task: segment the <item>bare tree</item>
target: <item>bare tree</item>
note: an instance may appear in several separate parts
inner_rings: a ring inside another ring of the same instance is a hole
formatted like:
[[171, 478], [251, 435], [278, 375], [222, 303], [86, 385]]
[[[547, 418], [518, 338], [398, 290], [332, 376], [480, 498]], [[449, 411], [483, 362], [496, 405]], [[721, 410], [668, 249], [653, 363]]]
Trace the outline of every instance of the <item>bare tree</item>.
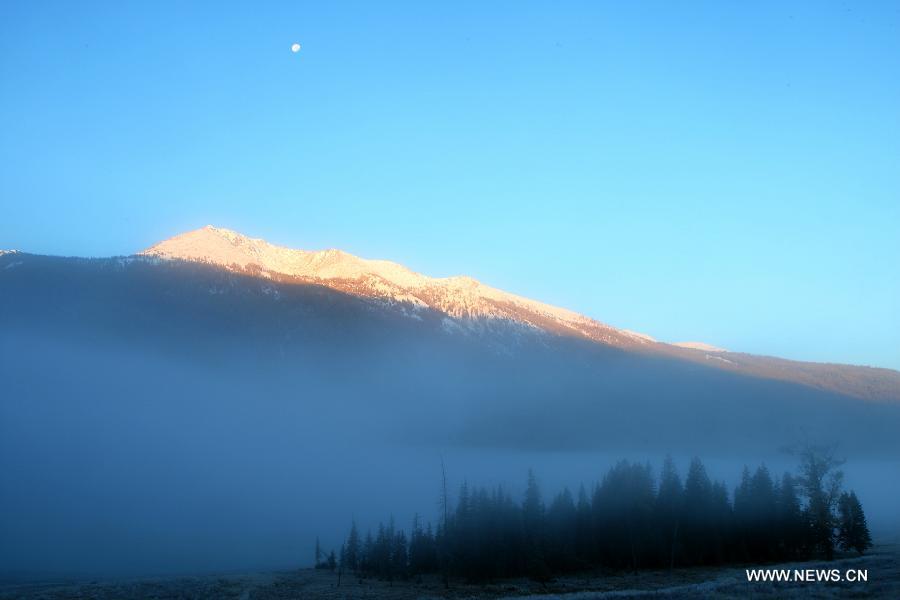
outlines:
[[836, 446], [806, 444], [797, 452], [800, 459], [800, 472], [799, 485], [808, 502], [806, 507], [811, 545], [823, 553], [827, 560], [831, 560], [834, 555], [835, 506], [840, 495], [843, 478], [843, 473], [839, 468], [845, 461], [836, 456]]

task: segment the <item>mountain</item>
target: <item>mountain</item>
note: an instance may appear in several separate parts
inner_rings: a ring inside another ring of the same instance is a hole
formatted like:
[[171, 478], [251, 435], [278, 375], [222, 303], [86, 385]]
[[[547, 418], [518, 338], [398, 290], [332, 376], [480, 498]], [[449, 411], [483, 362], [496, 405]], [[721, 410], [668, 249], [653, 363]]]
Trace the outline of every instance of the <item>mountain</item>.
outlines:
[[[685, 446], [712, 451], [778, 447], [808, 437], [852, 441], [858, 449], [900, 451], [893, 432], [900, 426], [900, 373], [884, 369], [796, 362], [737, 353], [680, 348], [605, 325], [569, 312], [504, 293], [463, 278], [431, 279], [388, 263], [366, 261], [342, 253], [285, 251], [226, 232], [207, 229], [156, 246], [136, 256], [102, 259], [62, 258], [17, 253], [0, 256], [0, 368], [12, 395], [56, 402], [62, 389], [78, 403], [88, 398], [114, 399], [112, 390], [140, 386], [127, 394], [150, 394], [147, 403], [165, 397], [185, 408], [214, 385], [218, 396], [240, 404], [240, 396], [281, 398], [304, 397], [298, 406], [321, 419], [338, 405], [358, 419], [355, 428], [389, 424], [393, 438], [465, 445], [528, 448], [667, 449]], [[278, 271], [263, 259], [269, 252], [283, 257]], [[387, 418], [394, 413], [406, 415], [401, 423]], [[309, 405], [311, 394], [325, 403]]]
[[[498, 290], [468, 277], [430, 278], [392, 262], [364, 259], [336, 250], [306, 251], [283, 248], [227, 230], [209, 226], [168, 239], [134, 256], [99, 259], [45, 257], [19, 252], [0, 255], [0, 344], [15, 349], [2, 366], [33, 374], [47, 355], [87, 373], [128, 358], [158, 371], [153, 377], [162, 381], [185, 378], [204, 388], [211, 368], [218, 383], [237, 378], [222, 395], [230, 398], [237, 389], [266, 389], [274, 398], [293, 393], [294, 386], [317, 392], [331, 404], [349, 403], [355, 415], [368, 415], [376, 424], [387, 410], [398, 410], [421, 421], [398, 428], [397, 438], [444, 439], [444, 443], [545, 448], [673, 448], [702, 445], [710, 450], [777, 447], [807, 438], [846, 439], [868, 451], [900, 451], [892, 427], [900, 427], [900, 373], [889, 369], [801, 362], [727, 351], [696, 342], [680, 345], [661, 343], [647, 335], [619, 329], [576, 313]], [[80, 394], [108, 394], [80, 375], [77, 382], [64, 385]], [[166, 391], [173, 399], [193, 395]]]
[[672, 344], [679, 347], [709, 352], [728, 352], [725, 349], [702, 342], [692, 341], [686, 342], [676, 342]]
[[142, 252], [141, 256], [200, 262], [239, 272], [277, 280], [320, 284], [336, 290], [378, 301], [386, 306], [401, 307], [413, 319], [425, 308], [437, 311], [447, 316], [446, 327], [477, 330], [494, 320], [536, 331], [570, 334], [617, 346], [634, 346], [648, 343], [649, 337], [617, 329], [571, 311], [545, 304], [496, 289], [465, 276], [434, 278], [414, 272], [399, 264], [388, 261], [363, 259], [339, 250], [307, 251], [279, 247], [259, 239], [249, 238], [231, 230], [208, 226], [161, 242]]
[[460, 277], [433, 279], [388, 262], [363, 260], [338, 251], [304, 252], [279, 248], [223, 230], [207, 228], [165, 241], [135, 256], [89, 259], [0, 252], [0, 563], [6, 568], [101, 572], [246, 569], [295, 565], [316, 535], [338, 548], [350, 514], [365, 525], [391, 511], [406, 515], [435, 504], [443, 459], [453, 486], [462, 481], [512, 484], [532, 466], [552, 486], [594, 481], [614, 459], [703, 456], [713, 473], [736, 472], [734, 463], [766, 461], [773, 471], [789, 467], [779, 449], [807, 441], [837, 443], [853, 465], [870, 464], [868, 484], [848, 468], [848, 479], [877, 519], [874, 500], [882, 498], [884, 520], [896, 515], [883, 475], [900, 460], [900, 374], [893, 370], [808, 363], [666, 344]]
[[432, 278], [390, 261], [363, 259], [339, 250], [306, 251], [281, 247], [222, 228], [207, 226], [163, 241], [141, 252], [138, 256], [170, 260], [196, 262], [278, 282], [315, 284], [370, 300], [413, 319], [421, 319], [424, 310], [441, 314], [444, 329], [468, 333], [514, 329], [522, 333], [570, 336], [630, 351], [672, 357], [739, 373], [794, 382], [870, 400], [900, 400], [900, 374], [893, 370], [843, 365], [809, 363], [731, 352], [703, 342], [662, 343], [648, 335], [614, 327], [574, 312], [502, 291], [465, 276]]

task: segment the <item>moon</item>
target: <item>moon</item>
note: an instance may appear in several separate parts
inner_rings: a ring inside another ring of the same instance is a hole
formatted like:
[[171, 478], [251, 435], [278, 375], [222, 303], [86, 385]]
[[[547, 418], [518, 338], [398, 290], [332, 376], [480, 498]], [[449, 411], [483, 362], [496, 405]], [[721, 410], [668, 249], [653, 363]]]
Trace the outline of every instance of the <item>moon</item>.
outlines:
[[291, 49], [292, 53], [296, 53], [300, 51], [301, 47], [302, 46], [298, 43], [294, 43], [291, 45]]

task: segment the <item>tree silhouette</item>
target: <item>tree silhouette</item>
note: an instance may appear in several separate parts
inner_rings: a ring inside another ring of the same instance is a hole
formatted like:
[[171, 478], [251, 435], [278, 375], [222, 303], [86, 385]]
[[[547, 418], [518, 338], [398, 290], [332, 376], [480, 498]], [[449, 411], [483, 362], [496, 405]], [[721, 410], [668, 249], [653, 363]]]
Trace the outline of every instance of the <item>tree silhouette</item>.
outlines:
[[317, 569], [326, 567], [323, 561], [323, 553], [321, 549], [320, 539], [316, 536], [315, 545], [315, 558], [314, 565]]
[[839, 468], [843, 462], [835, 456], [835, 446], [821, 446], [807, 445], [800, 450], [801, 461], [799, 482], [807, 501], [806, 513], [809, 527], [809, 541], [812, 548], [820, 552], [829, 560], [833, 559], [834, 549], [834, 530], [835, 526], [834, 509], [839, 496], [843, 475]]
[[345, 546], [345, 557], [346, 567], [354, 572], [358, 572], [361, 548], [360, 547], [360, 538], [356, 522], [354, 519], [351, 523], [351, 528]]
[[807, 529], [804, 525], [804, 517], [797, 491], [796, 479], [789, 473], [785, 473], [777, 491], [776, 518], [776, 529], [778, 536], [777, 545], [779, 549], [779, 559], [794, 559], [801, 555], [805, 549]]
[[544, 526], [545, 510], [537, 480], [533, 472], [529, 468], [527, 484], [522, 510], [522, 514], [524, 530], [527, 570], [535, 578], [541, 580], [546, 579], [548, 575], [548, 568], [545, 557], [544, 536]]
[[[453, 511], [446, 503], [442, 481], [440, 522], [436, 530], [415, 516], [408, 536], [404, 530], [395, 527], [393, 518], [378, 527], [375, 537], [369, 531], [362, 544], [354, 521], [341, 553], [341, 565], [350, 568], [353, 546], [359, 547], [356, 562], [359, 574], [391, 581], [440, 572], [448, 586], [451, 576], [477, 582], [524, 575], [541, 581], [558, 574], [593, 568], [629, 569], [806, 559], [834, 548], [836, 522], [840, 547], [863, 552], [872, 545], [861, 504], [854, 493], [839, 494], [840, 477], [834, 456], [817, 450], [803, 454], [799, 479], [787, 473], [776, 483], [765, 466], [745, 470], [731, 502], [725, 484], [711, 480], [699, 458], [692, 460], [683, 485], [673, 461], [667, 457], [656, 481], [649, 465], [621, 461], [608, 470], [590, 495], [581, 485], [576, 500], [568, 489], [558, 492], [547, 507], [534, 473], [529, 471], [523, 496], [518, 501], [500, 487], [489, 489], [462, 483]], [[836, 503], [839, 520], [830, 507]], [[798, 489], [807, 501], [802, 504]]]
[[684, 497], [684, 489], [671, 456], [667, 456], [664, 462], [660, 476], [660, 481], [654, 509], [656, 516], [656, 525], [661, 537], [661, 548], [668, 560], [669, 569], [675, 566], [678, 553], [678, 548], [681, 541], [679, 537], [679, 530], [681, 526]]
[[576, 569], [578, 565], [576, 546], [578, 519], [577, 511], [573, 497], [570, 490], [566, 488], [556, 496], [547, 511], [546, 520], [547, 558], [548, 566], [555, 572], [568, 572]]
[[838, 502], [839, 520], [838, 542], [844, 550], [854, 549], [861, 555], [873, 545], [864, 512], [854, 491], [841, 494]]
[[713, 507], [712, 483], [708, 476], [706, 471], [699, 458], [694, 458], [691, 462], [685, 483], [683, 519], [684, 527], [684, 545], [687, 562], [694, 564], [706, 564], [712, 561], [713, 551], [709, 542], [713, 536], [711, 518]]
[[586, 566], [590, 564], [592, 560], [594, 552], [594, 542], [592, 522], [592, 508], [586, 490], [582, 484], [579, 488], [578, 499], [576, 509], [576, 520], [575, 545], [577, 558], [580, 566]]
[[771, 533], [777, 526], [777, 498], [775, 486], [767, 469], [761, 465], [751, 478], [749, 471], [745, 466], [740, 486], [735, 491], [734, 502], [734, 518], [740, 545], [739, 552], [744, 556], [772, 560], [777, 557], [777, 540]]

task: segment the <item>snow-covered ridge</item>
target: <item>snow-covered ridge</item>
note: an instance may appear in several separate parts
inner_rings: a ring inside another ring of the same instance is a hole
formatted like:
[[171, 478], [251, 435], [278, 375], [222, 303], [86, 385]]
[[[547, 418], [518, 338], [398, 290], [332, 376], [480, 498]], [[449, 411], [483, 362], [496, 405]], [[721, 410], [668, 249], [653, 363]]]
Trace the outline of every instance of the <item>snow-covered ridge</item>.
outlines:
[[0, 249], [0, 256], [6, 255], [9, 254], [18, 254], [19, 252], [18, 250], [12, 249], [6, 250]]
[[431, 308], [454, 318], [481, 319], [505, 319], [546, 331], [562, 330], [609, 343], [645, 344], [655, 342], [648, 336], [614, 328], [569, 310], [546, 304], [499, 290], [466, 276], [439, 278], [428, 277], [391, 261], [364, 259], [336, 249], [308, 251], [277, 246], [260, 239], [248, 237], [228, 229], [207, 226], [163, 241], [144, 251], [139, 255], [207, 263], [238, 271], [250, 271], [287, 276], [316, 282], [343, 291], [406, 305], [410, 308]]
[[728, 352], [728, 350], [706, 343], [694, 341], [687, 341], [685, 342], [674, 342], [672, 345], [684, 348], [709, 352]]

